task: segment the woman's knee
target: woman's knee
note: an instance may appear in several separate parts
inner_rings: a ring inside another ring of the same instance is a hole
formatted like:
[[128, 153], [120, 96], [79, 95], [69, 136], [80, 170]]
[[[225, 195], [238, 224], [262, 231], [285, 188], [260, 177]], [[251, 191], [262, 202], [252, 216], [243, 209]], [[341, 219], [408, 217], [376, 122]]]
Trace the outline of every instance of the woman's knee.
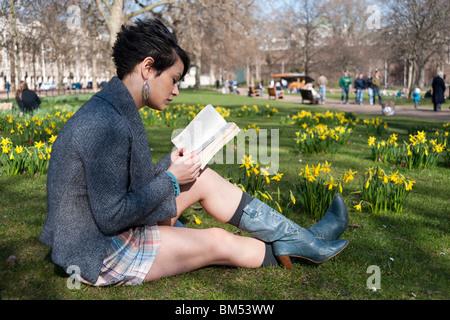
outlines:
[[221, 257], [229, 257], [235, 249], [238, 237], [230, 232], [220, 228], [212, 228], [208, 229], [208, 236], [210, 245], [212, 246], [211, 249]]
[[265, 251], [265, 244], [258, 240], [250, 237], [238, 236], [221, 228], [211, 228], [210, 231], [211, 243], [215, 244], [211, 250], [215, 250], [217, 262], [227, 265], [256, 268], [260, 266], [264, 257]]
[[228, 244], [234, 240], [232, 239], [236, 236], [229, 232], [221, 228], [210, 228], [208, 229], [207, 229], [210, 235], [209, 235], [211, 239], [211, 243], [213, 243], [221, 245], [224, 243]]

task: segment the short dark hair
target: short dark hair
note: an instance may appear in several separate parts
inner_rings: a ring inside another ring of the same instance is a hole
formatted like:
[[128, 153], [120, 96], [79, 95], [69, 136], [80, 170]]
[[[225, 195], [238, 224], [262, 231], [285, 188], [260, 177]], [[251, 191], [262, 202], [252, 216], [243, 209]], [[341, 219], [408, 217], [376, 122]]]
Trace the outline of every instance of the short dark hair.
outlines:
[[164, 71], [173, 66], [176, 63], [178, 56], [184, 64], [183, 78], [187, 72], [190, 64], [190, 59], [186, 52], [179, 46], [176, 38], [159, 19], [150, 18], [144, 20], [138, 19], [132, 24], [124, 24], [117, 36], [113, 49], [113, 58], [116, 68], [118, 78], [122, 80], [127, 75], [131, 73], [136, 66], [148, 57], [152, 57], [154, 60], [152, 67], [156, 69], [158, 77]]

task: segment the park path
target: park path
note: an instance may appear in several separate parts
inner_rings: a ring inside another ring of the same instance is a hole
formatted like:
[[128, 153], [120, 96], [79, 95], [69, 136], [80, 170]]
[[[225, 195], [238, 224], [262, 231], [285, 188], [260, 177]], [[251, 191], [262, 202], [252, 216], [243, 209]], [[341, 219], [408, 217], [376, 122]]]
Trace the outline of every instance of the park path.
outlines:
[[[420, 118], [427, 120], [443, 122], [450, 122], [450, 108], [448, 104], [444, 104], [441, 112], [434, 112], [432, 107], [420, 107], [415, 110], [413, 105], [396, 105], [395, 108], [396, 112], [395, 116], [402, 117]], [[382, 116], [380, 105], [370, 105], [366, 102], [361, 106], [352, 101], [348, 105], [340, 103], [340, 100], [334, 99], [327, 99], [324, 105], [315, 105], [327, 109], [333, 109], [333, 110], [378, 116]], [[285, 95], [283, 99], [277, 101], [284, 101], [298, 103], [301, 105], [302, 100], [300, 95]], [[0, 99], [5, 99], [7, 98], [5, 93], [0, 92]], [[262, 98], [268, 98], [267, 92]], [[256, 100], [261, 98], [255, 97]]]
[[[420, 107], [420, 103], [418, 109], [415, 109], [413, 105], [406, 106], [402, 105], [396, 105], [395, 108], [396, 112], [394, 116], [401, 117], [421, 118], [427, 120], [443, 122], [450, 122], [450, 109], [448, 104], [443, 104], [441, 112], [434, 112], [432, 107]], [[324, 105], [314, 105], [326, 109], [331, 109], [340, 111], [379, 116], [382, 116], [380, 105], [377, 104], [372, 106], [366, 102], [362, 105], [358, 105], [353, 101], [348, 104], [341, 104], [340, 100], [332, 99], [327, 99]], [[297, 102], [301, 105], [301, 97], [293, 95], [285, 95], [283, 99], [277, 101]], [[263, 98], [268, 97], [266, 93]]]

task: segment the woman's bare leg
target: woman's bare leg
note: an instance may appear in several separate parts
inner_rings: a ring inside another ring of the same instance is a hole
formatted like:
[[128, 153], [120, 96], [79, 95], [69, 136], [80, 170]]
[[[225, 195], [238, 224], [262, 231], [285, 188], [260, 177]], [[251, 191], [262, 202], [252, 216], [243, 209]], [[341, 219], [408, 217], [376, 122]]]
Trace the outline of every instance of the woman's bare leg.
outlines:
[[265, 243], [253, 238], [237, 236], [225, 230], [219, 228], [201, 229], [176, 228], [168, 226], [160, 226], [161, 246], [157, 256], [150, 270], [144, 281], [149, 281], [185, 273], [210, 265], [226, 265], [240, 267], [256, 268], [261, 266], [263, 262], [266, 250]]
[[197, 202], [200, 202], [204, 209], [212, 216], [216, 219], [222, 222], [226, 222], [230, 221], [240, 202], [242, 195], [242, 190], [226, 180], [214, 171], [208, 168], [206, 168], [200, 175], [196, 181], [187, 185], [180, 186], [181, 192], [176, 200], [177, 204], [177, 217], [170, 220], [170, 225], [173, 225], [178, 218], [183, 212], [185, 210]]
[[219, 228], [201, 229], [177, 228], [171, 227], [182, 213], [193, 204], [200, 202], [205, 210], [219, 221], [226, 223], [231, 219], [239, 204], [242, 196], [242, 190], [224, 179], [213, 170], [206, 168], [195, 182], [190, 184], [181, 186], [181, 192], [177, 199], [177, 217], [160, 224], [161, 247], [149, 273], [144, 281], [150, 281], [192, 271], [208, 265], [224, 265], [253, 268], [260, 267], [263, 263], [266, 252], [266, 246], [264, 242], [253, 238], [237, 236], [225, 230]]

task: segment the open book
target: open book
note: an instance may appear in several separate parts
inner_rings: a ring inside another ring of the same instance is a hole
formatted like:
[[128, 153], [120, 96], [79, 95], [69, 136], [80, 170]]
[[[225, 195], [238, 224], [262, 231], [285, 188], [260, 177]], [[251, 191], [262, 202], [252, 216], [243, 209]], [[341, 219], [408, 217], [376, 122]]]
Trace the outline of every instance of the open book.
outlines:
[[238, 126], [234, 123], [226, 121], [212, 105], [206, 105], [179, 135], [172, 139], [172, 142], [177, 149], [185, 148], [185, 155], [196, 150], [196, 154], [200, 156], [202, 165], [201, 166], [202, 170], [214, 156], [226, 144], [237, 135], [240, 130]]

